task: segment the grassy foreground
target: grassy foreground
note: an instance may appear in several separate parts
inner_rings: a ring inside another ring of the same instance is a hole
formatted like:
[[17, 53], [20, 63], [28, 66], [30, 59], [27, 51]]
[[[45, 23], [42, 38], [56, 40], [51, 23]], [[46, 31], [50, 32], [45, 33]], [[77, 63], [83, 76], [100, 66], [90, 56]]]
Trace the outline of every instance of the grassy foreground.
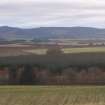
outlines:
[[0, 86], [0, 105], [105, 105], [105, 87], [103, 86], [82, 86], [84, 87], [76, 86], [25, 86]]

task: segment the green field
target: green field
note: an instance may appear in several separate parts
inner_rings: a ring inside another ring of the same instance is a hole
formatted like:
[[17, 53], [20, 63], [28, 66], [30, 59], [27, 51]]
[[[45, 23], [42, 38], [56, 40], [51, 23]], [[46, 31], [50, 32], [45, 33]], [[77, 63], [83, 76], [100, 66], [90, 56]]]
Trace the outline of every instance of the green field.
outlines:
[[65, 48], [61, 50], [65, 53], [94, 53], [101, 52], [105, 52], [105, 47], [86, 47], [84, 48]]
[[105, 105], [105, 87], [103, 86], [70, 86], [25, 86], [0, 86], [0, 105]]

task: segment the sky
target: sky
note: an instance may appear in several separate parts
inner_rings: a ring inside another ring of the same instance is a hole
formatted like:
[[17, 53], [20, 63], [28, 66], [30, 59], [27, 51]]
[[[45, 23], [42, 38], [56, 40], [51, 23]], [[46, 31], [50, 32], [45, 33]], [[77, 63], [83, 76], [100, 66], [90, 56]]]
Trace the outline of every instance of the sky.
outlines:
[[41, 27], [70, 27], [75, 26], [88, 27], [92, 27], [105, 28], [105, 0], [0, 0], [0, 26], [5, 26], [20, 27], [24, 28]]

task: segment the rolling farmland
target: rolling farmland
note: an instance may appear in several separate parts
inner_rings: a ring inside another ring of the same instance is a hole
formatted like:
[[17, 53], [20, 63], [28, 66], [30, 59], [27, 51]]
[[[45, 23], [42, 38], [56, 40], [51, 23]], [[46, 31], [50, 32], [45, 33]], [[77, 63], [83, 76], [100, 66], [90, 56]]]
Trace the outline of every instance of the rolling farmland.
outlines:
[[82, 86], [84, 87], [78, 86], [1, 86], [0, 89], [0, 105], [104, 105], [105, 103], [105, 87], [103, 86]]
[[101, 47], [96, 46], [98, 47], [72, 47], [74, 48], [70, 47], [63, 47], [63, 48], [60, 46], [55, 46], [51, 47], [50, 45], [50, 47], [46, 46], [42, 47], [41, 46], [29, 45], [16, 45], [12, 44], [10, 45], [4, 45], [0, 46], [0, 57], [16, 56], [33, 55], [46, 55], [48, 50], [53, 49], [53, 50], [57, 50], [57, 49], [61, 50], [63, 54], [71, 54], [86, 53], [105, 53], [105, 47], [101, 46]]
[[[105, 52], [105, 47], [84, 47], [82, 48], [61, 48], [61, 50], [64, 54], [68, 54], [79, 53], [98, 53], [102, 52], [100, 53]], [[34, 49], [28, 50], [24, 50], [24, 52], [30, 53], [38, 55], [45, 55], [46, 54], [48, 49], [46, 48], [44, 49]]]
[[[63, 66], [64, 64], [64, 66], [75, 65], [89, 65], [104, 64], [105, 60], [104, 55], [105, 57], [105, 47], [80, 47], [72, 48], [68, 47], [60, 48], [58, 46], [58, 50], [60, 49], [62, 52], [63, 53], [54, 53], [54, 51], [50, 54], [47, 54], [48, 49], [52, 49], [46, 46], [42, 47], [30, 46], [25, 47], [27, 46], [17, 47], [15, 46], [11, 47], [13, 46], [6, 47], [2, 46], [4, 47], [0, 47], [0, 64], [39, 64], [46, 65], [50, 64], [48, 65], [56, 64], [56, 65], [58, 64]], [[55, 47], [56, 49], [53, 49], [55, 50], [55, 52], [57, 51], [56, 50], [57, 48]], [[81, 59], [81, 63], [80, 61]]]

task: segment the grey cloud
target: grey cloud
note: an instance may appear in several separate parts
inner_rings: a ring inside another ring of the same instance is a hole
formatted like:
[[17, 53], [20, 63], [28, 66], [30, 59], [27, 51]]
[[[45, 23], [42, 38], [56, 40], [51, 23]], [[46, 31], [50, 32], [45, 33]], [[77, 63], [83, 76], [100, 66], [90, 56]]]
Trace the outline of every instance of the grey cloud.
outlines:
[[61, 23], [68, 26], [68, 24], [71, 25], [76, 22], [78, 23], [76, 24], [82, 24], [78, 21], [80, 20], [84, 20], [84, 24], [86, 19], [87, 20], [91, 23], [93, 18], [97, 21], [101, 19], [101, 21], [105, 22], [105, 3], [95, 4], [93, 3], [89, 5], [85, 3], [74, 2], [64, 3], [58, 2], [60, 3], [54, 2], [52, 3], [48, 2], [44, 3], [40, 2], [30, 2], [28, 3], [8, 3], [0, 4], [0, 24], [3, 25], [4, 23], [4, 25], [8, 24], [6, 25], [27, 26], [36, 26], [56, 25], [54, 26], [62, 24]]

